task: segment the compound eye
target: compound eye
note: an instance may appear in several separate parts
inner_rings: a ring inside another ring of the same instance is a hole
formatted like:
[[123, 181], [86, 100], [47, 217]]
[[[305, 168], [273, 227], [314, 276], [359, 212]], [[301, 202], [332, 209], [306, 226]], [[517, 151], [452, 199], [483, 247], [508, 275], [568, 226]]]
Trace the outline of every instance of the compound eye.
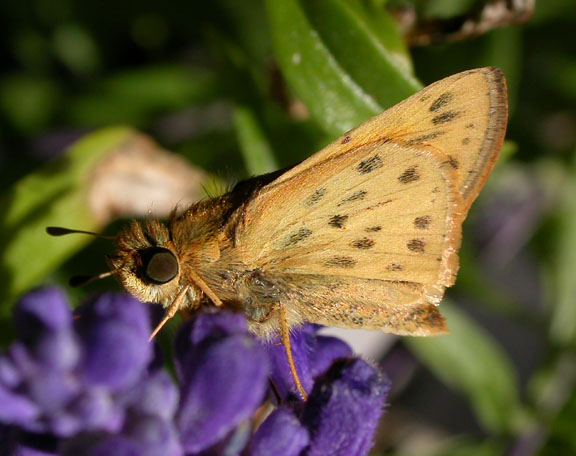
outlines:
[[178, 274], [179, 266], [177, 258], [170, 250], [163, 248], [152, 248], [146, 250], [141, 254], [143, 262], [143, 272], [147, 279], [156, 284], [163, 284], [169, 282]]

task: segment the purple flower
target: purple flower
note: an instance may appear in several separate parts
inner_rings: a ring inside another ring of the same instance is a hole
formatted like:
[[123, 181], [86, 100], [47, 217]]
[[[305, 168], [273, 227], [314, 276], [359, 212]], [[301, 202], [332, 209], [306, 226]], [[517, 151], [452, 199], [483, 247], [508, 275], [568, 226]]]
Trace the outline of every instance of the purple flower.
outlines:
[[[316, 334], [317, 327], [308, 324], [291, 337], [293, 353], [296, 363], [308, 361], [307, 369], [299, 370], [299, 374], [309, 376], [301, 379], [310, 396], [305, 405], [294, 401], [296, 393], [288, 368], [280, 362], [286, 363], [286, 356], [283, 352], [284, 348], [275, 341], [268, 345], [268, 351], [274, 354], [272, 378], [283, 400], [287, 401], [287, 405], [271, 414], [255, 434], [251, 449], [253, 455], [266, 454], [320, 456], [328, 455], [359, 456], [367, 454], [372, 445], [372, 438], [383, 410], [390, 385], [388, 381], [375, 367], [363, 360], [352, 356], [350, 348], [341, 340]], [[275, 438], [267, 438], [266, 434], [274, 429]], [[313, 387], [309, 389], [309, 382], [313, 382]]]
[[[292, 348], [298, 371], [310, 398], [305, 404], [298, 397], [288, 367], [284, 348], [275, 341], [268, 343], [259, 342], [248, 332], [244, 315], [228, 312], [200, 313], [183, 324], [175, 341], [176, 382], [163, 367], [163, 357], [158, 345], [148, 342], [151, 325], [151, 307], [125, 295], [106, 294], [85, 303], [73, 315], [62, 292], [54, 289], [42, 289], [27, 294], [15, 307], [15, 324], [19, 337], [0, 358], [0, 453], [8, 455], [54, 455], [181, 456], [234, 454], [291, 456], [302, 455], [367, 455], [388, 391], [388, 384], [376, 368], [352, 355], [350, 348], [338, 339], [317, 335], [317, 326], [307, 325], [292, 334]], [[275, 398], [271, 384], [282, 403], [262, 421], [263, 415]]]
[[382, 412], [390, 385], [374, 367], [360, 359], [349, 358], [336, 361], [324, 375], [318, 380], [302, 414], [302, 421], [312, 434], [310, 447], [307, 456], [339, 455], [346, 456], [360, 456], [366, 454], [372, 446], [372, 437]]
[[252, 440], [250, 447], [250, 456], [266, 456], [271, 454], [281, 456], [299, 456], [308, 445], [310, 440], [309, 433], [307, 429], [300, 421], [294, 412], [290, 408], [281, 407], [272, 412], [266, 420], [261, 425], [256, 432]]
[[[291, 338], [292, 351], [299, 377], [307, 393], [311, 392], [316, 377], [324, 372], [332, 363], [335, 359], [352, 356], [352, 350], [346, 343], [337, 338], [317, 335], [318, 325], [304, 325], [300, 330], [292, 333]], [[270, 343], [264, 344], [272, 361], [272, 371], [271, 376], [278, 392], [285, 401], [299, 397], [291, 375], [284, 346], [280, 342], [280, 338], [275, 338]]]
[[[169, 392], [165, 395], [177, 395], [177, 389], [163, 372], [149, 372], [148, 367], [152, 360], [152, 346], [148, 342], [150, 327], [148, 307], [125, 295], [106, 294], [81, 306], [73, 318], [63, 293], [54, 289], [42, 289], [27, 294], [15, 307], [15, 326], [20, 337], [0, 359], [0, 399], [4, 400], [0, 413], [0, 422], [15, 425], [27, 436], [45, 434], [61, 439], [85, 433], [115, 433], [125, 429], [134, 413], [144, 402], [137, 392], [153, 390], [160, 380]], [[178, 400], [163, 401], [164, 408], [157, 407], [156, 415], [170, 423], [176, 408], [174, 404]], [[163, 411], [172, 403], [169, 413]]]
[[147, 342], [151, 332], [148, 311], [142, 307], [141, 303], [134, 299], [129, 299], [124, 295], [107, 294], [89, 302], [79, 310], [76, 322], [79, 336], [84, 350], [80, 368], [80, 372], [84, 383], [94, 387], [100, 386], [115, 392], [131, 387], [138, 379], [152, 358], [152, 345]]
[[245, 320], [240, 314], [221, 313], [219, 314], [202, 314], [184, 326], [179, 337], [180, 356], [178, 361], [182, 377], [183, 393], [179, 411], [176, 420], [183, 439], [185, 449], [192, 453], [201, 451], [218, 442], [243, 421], [248, 419], [263, 400], [267, 383], [268, 369], [268, 359], [264, 350], [247, 332]]

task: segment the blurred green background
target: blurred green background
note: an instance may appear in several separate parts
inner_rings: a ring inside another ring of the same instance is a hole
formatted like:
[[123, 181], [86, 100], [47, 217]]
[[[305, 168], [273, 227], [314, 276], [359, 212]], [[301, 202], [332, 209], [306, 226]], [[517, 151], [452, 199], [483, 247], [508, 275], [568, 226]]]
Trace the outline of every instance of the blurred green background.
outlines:
[[[401, 12], [411, 11], [421, 22], [454, 24], [486, 3], [472, 0], [387, 1], [383, 0], [241, 0], [141, 2], [38, 0], [0, 3], [1, 64], [0, 87], [0, 246], [3, 252], [0, 269], [5, 280], [0, 296], [0, 338], [5, 345], [11, 338], [10, 307], [22, 291], [48, 282], [66, 286], [68, 276], [106, 268], [101, 252], [109, 248], [105, 241], [85, 239], [58, 245], [39, 228], [57, 220], [84, 230], [96, 227], [77, 194], [92, 160], [125, 130], [99, 130], [105, 127], [125, 125], [146, 132], [164, 147], [185, 157], [194, 165], [226, 180], [242, 178], [299, 162], [342, 133], [401, 100], [428, 83], [466, 69], [490, 65], [504, 69], [510, 92], [510, 124], [502, 158], [466, 223], [460, 277], [442, 307], [453, 334], [435, 339], [398, 339], [381, 362], [395, 385], [388, 413], [381, 426], [374, 454], [419, 455], [576, 455], [576, 155], [576, 3], [572, 0], [538, 1], [533, 17], [523, 25], [511, 24], [462, 41], [410, 47], [397, 26]], [[97, 290], [116, 287], [109, 281], [69, 292], [73, 302]], [[64, 149], [72, 145], [74, 152], [62, 157]], [[75, 142], [96, 131], [89, 141]], [[104, 229], [113, 234], [118, 224]]]

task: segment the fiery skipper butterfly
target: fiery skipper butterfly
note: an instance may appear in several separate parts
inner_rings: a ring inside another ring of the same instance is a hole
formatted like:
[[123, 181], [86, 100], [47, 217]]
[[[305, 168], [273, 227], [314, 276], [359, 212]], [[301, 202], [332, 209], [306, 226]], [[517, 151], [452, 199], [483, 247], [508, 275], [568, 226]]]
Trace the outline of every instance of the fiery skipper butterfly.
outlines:
[[227, 194], [194, 204], [182, 213], [173, 213], [166, 225], [156, 220], [134, 223], [115, 238], [119, 250], [108, 259], [111, 270], [127, 291], [144, 301], [159, 302], [167, 308], [166, 316], [155, 332], [181, 308], [195, 309], [204, 304], [232, 307], [246, 313], [251, 331], [262, 338], [281, 333], [296, 384], [304, 397], [290, 353], [289, 328], [308, 322], [341, 327], [379, 330], [402, 335], [428, 336], [446, 332], [445, 322], [437, 308], [446, 287], [453, 286], [457, 272], [462, 223], [493, 167], [504, 139], [507, 117], [506, 83], [500, 69], [484, 68], [462, 72], [433, 84], [349, 132], [313, 156], [286, 171], [261, 176], [242, 182]]

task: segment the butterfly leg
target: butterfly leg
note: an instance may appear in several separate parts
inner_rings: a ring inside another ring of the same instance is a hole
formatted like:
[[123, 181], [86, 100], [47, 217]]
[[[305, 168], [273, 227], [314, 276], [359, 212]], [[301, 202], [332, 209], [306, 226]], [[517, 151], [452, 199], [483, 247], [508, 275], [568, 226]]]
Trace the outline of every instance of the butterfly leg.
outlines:
[[266, 323], [278, 324], [282, 343], [285, 349], [290, 370], [291, 375], [297, 390], [303, 400], [307, 400], [307, 393], [303, 387], [297, 372], [293, 357], [291, 345], [287, 311], [285, 306], [279, 300], [279, 295], [275, 284], [271, 282], [258, 270], [254, 270], [245, 278], [239, 290], [238, 295], [243, 303], [243, 310], [249, 319], [257, 323], [262, 326]]
[[263, 306], [255, 308], [253, 307], [244, 309], [249, 319], [258, 323], [262, 324], [268, 321], [278, 312], [278, 319], [281, 337], [281, 342], [285, 349], [290, 370], [295, 386], [303, 400], [307, 401], [307, 393], [303, 387], [297, 372], [293, 357], [291, 345], [289, 328], [287, 318], [287, 312], [285, 306], [278, 303], [276, 303], [265, 307]]
[[285, 349], [290, 370], [293, 379], [296, 387], [301, 396], [304, 401], [307, 401], [308, 397], [306, 392], [299, 378], [293, 358], [290, 337], [289, 329], [287, 319], [287, 312], [285, 306], [281, 305], [279, 307], [280, 317], [280, 321], [281, 335], [282, 343]]

